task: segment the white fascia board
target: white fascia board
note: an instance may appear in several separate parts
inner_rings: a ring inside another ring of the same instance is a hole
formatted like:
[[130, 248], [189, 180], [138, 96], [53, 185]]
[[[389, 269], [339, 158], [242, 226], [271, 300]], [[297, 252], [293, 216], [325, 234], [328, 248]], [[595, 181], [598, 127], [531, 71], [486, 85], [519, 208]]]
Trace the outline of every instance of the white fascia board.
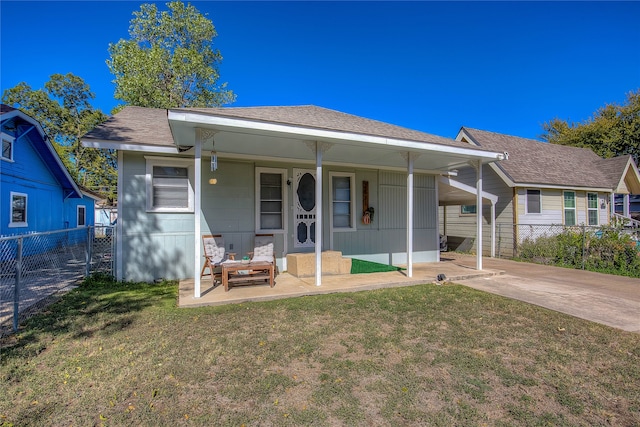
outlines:
[[[51, 143], [49, 138], [46, 134], [38, 121], [19, 110], [14, 110], [1, 116], [3, 120], [7, 120], [13, 117], [19, 117], [31, 124], [37, 129], [45, 145], [52, 155], [60, 169], [70, 182], [73, 190], [75, 191], [78, 196], [81, 196], [81, 192], [75, 181], [71, 176], [68, 170], [61, 160], [58, 154]], [[29, 132], [33, 128], [29, 128], [23, 135]]]
[[100, 197], [99, 197], [93, 194], [87, 192], [83, 190], [80, 190], [82, 195], [83, 195], [92, 199], [96, 201], [100, 201], [105, 199]]
[[637, 166], [636, 165], [631, 156], [629, 156], [628, 160], [620, 179], [617, 185], [616, 189], [619, 188], [624, 185], [625, 180], [626, 176], [629, 172], [630, 171], [635, 175], [637, 180], [640, 182], [640, 173]]
[[504, 172], [504, 170], [494, 163], [490, 163], [489, 165], [494, 171], [504, 182], [507, 186], [512, 188], [516, 186], [515, 182]]
[[[369, 165], [347, 162], [323, 161], [323, 166], [330, 166], [351, 167], [359, 169], [365, 169], [391, 171], [406, 172], [407, 168], [405, 167], [398, 167], [373, 165]], [[260, 161], [270, 161], [282, 163], [289, 163], [315, 165], [315, 159], [303, 159], [283, 157], [267, 156], [260, 156]], [[254, 155], [240, 154], [218, 153], [218, 158], [222, 159], [245, 160], [249, 162], [255, 162], [256, 158]], [[431, 175], [441, 175], [448, 172], [440, 170], [430, 170], [417, 168], [413, 170], [416, 173]]]
[[138, 144], [121, 143], [112, 141], [98, 140], [86, 140], [82, 139], [81, 142], [84, 147], [92, 148], [111, 149], [127, 151], [150, 152], [156, 153], [177, 154], [179, 153], [177, 147], [163, 146], [137, 145]]
[[535, 183], [517, 183], [514, 187], [521, 188], [551, 189], [565, 190], [574, 191], [602, 192], [611, 193], [612, 189], [610, 188], [586, 187], [570, 186], [558, 185], [554, 185]]
[[418, 151], [432, 151], [463, 155], [490, 161], [501, 159], [504, 153], [478, 151], [478, 150], [449, 146], [425, 142], [419, 142], [367, 135], [336, 131], [301, 127], [233, 118], [214, 116], [189, 112], [168, 110], [168, 121], [179, 121], [187, 123], [212, 125], [240, 129], [248, 129], [272, 132], [287, 133], [302, 136], [306, 138], [319, 138], [349, 140], [356, 142], [361, 142], [388, 146]]

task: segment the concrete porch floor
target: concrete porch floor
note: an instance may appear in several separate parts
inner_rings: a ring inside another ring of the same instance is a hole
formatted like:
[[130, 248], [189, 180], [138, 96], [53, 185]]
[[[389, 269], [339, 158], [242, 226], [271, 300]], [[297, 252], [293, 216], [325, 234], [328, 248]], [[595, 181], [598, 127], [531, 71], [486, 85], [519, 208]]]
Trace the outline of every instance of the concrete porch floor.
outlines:
[[285, 272], [276, 275], [274, 288], [270, 288], [268, 284], [263, 282], [240, 284], [230, 287], [229, 291], [225, 292], [223, 286], [219, 284], [214, 287], [210, 276], [206, 276], [201, 279], [201, 298], [194, 298], [194, 279], [181, 280], [179, 284], [179, 307], [188, 307], [231, 304], [253, 301], [262, 301], [303, 296], [341, 292], [353, 292], [367, 290], [415, 285], [435, 282], [438, 274], [444, 274], [447, 281], [453, 281], [499, 275], [504, 274], [504, 271], [492, 269], [475, 270], [475, 258], [460, 256], [454, 253], [442, 253], [440, 262], [428, 263], [414, 263], [413, 268], [413, 278], [406, 277], [406, 271], [378, 273], [338, 275], [323, 275], [321, 286], [315, 286], [315, 277], [297, 278]]

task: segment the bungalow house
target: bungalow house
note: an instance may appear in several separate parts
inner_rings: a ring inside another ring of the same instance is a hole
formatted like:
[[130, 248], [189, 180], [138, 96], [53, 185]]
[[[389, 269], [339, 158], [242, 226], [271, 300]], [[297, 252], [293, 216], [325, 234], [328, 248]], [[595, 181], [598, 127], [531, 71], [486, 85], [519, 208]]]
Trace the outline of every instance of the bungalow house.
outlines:
[[[640, 177], [637, 166], [631, 156], [602, 159], [589, 149], [545, 143], [539, 141], [469, 128], [463, 126], [455, 139], [471, 146], [505, 153], [505, 160], [484, 166], [484, 190], [498, 197], [494, 214], [485, 207], [482, 214], [483, 223], [497, 223], [498, 233], [497, 241], [499, 256], [513, 256], [514, 244], [518, 239], [547, 225], [581, 225], [596, 226], [609, 224], [614, 216], [614, 195], [640, 192]], [[473, 237], [477, 219], [476, 204], [441, 207], [440, 218], [441, 232], [447, 235], [449, 246], [455, 249], [457, 244]], [[459, 170], [456, 179], [461, 182], [471, 184], [476, 174], [473, 168], [466, 167]], [[487, 237], [482, 251], [487, 255], [492, 249], [488, 244], [492, 241]]]
[[[392, 264], [405, 264], [410, 277], [413, 262], [435, 262], [439, 260], [438, 212], [439, 192], [448, 189], [459, 190], [465, 199], [482, 200], [481, 176], [471, 195], [444, 174], [469, 164], [482, 165], [502, 159], [502, 154], [457, 141], [315, 106], [284, 107], [152, 109], [128, 106], [82, 138], [84, 146], [118, 149], [117, 259], [116, 276], [119, 280], [141, 280], [194, 278], [194, 297], [200, 297], [200, 274], [203, 262], [201, 234], [223, 234], [227, 251], [243, 254], [252, 250], [255, 234], [274, 234], [278, 269], [287, 270], [287, 254], [303, 252], [315, 253], [315, 284], [322, 285], [322, 250], [341, 251], [344, 256]], [[481, 256], [477, 268], [482, 269]]]
[[0, 130], [2, 145], [0, 160], [0, 236], [7, 236], [88, 226], [93, 225], [94, 204], [100, 197], [94, 193], [78, 186], [68, 172], [39, 123], [28, 115], [19, 110], [0, 103]]

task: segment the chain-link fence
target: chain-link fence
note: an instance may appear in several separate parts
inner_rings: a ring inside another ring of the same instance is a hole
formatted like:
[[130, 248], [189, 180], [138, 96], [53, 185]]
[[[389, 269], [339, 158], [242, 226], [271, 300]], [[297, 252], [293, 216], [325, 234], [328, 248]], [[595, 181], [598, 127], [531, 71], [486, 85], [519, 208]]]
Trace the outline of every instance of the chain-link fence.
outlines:
[[79, 228], [6, 237], [0, 237], [0, 336], [17, 330], [19, 319], [47, 305], [55, 294], [75, 285], [84, 278], [95, 273], [114, 275], [115, 233], [114, 227], [100, 226]]
[[[616, 221], [612, 225], [598, 226], [568, 226], [556, 224], [519, 225], [511, 223], [496, 223], [493, 243], [490, 225], [483, 225], [483, 256], [490, 256], [493, 246], [496, 258], [518, 258], [536, 262], [550, 264], [575, 265], [582, 269], [587, 261], [601, 262], [598, 260], [609, 260], [628, 250], [631, 255], [634, 249], [640, 248], [640, 228], [630, 221]], [[461, 223], [447, 222], [446, 235], [448, 250], [467, 252], [476, 252], [476, 223]]]
[[637, 265], [640, 254], [640, 229], [634, 227], [616, 226], [588, 226], [584, 225], [576, 226], [550, 225], [521, 225], [515, 227], [515, 256], [521, 259], [532, 261], [537, 263], [561, 265], [584, 269], [592, 267], [599, 268], [624, 269]]

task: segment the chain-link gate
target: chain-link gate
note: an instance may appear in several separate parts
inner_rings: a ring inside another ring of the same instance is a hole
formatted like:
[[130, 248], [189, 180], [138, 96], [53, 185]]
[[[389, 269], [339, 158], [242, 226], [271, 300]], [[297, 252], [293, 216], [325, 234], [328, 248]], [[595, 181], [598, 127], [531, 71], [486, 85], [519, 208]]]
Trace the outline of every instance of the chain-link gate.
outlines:
[[77, 284], [80, 280], [94, 273], [113, 275], [115, 257], [115, 228], [107, 226], [93, 226], [7, 237], [0, 237], [0, 336], [13, 331], [17, 330], [19, 319], [45, 306], [53, 295]]

